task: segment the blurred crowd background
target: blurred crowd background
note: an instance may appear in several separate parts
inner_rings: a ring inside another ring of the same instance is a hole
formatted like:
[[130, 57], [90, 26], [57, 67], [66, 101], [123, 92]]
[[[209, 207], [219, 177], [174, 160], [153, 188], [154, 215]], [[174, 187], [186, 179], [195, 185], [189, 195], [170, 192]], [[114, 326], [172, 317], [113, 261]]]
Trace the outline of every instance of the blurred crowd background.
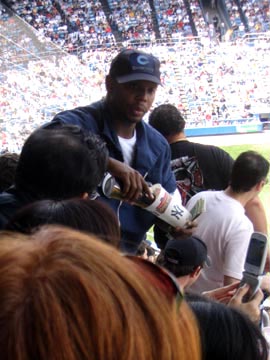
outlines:
[[162, 76], [163, 86], [159, 89], [154, 106], [168, 101], [180, 109], [187, 121], [187, 128], [252, 123], [258, 122], [260, 113], [270, 113], [270, 91], [268, 82], [270, 65], [270, 16], [269, 1], [247, 0], [223, 1], [149, 0], [137, 1], [117, 0], [87, 1], [65, 0], [54, 1], [50, 0], [42, 1], [11, 0], [0, 2], [0, 63], [1, 67], [0, 80], [0, 140], [2, 151], [6, 150], [19, 152], [25, 139], [33, 129], [51, 119], [59, 111], [81, 105], [85, 105], [97, 100], [105, 94], [104, 78], [111, 60], [122, 47], [136, 47], [150, 52], [159, 57], [162, 63]]

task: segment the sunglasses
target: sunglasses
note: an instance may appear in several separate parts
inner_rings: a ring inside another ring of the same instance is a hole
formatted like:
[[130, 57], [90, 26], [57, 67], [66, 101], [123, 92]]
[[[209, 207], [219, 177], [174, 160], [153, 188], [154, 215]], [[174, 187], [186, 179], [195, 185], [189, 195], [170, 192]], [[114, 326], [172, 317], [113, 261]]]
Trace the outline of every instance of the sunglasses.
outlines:
[[183, 294], [177, 281], [173, 274], [172, 274], [165, 269], [158, 265], [140, 257], [131, 255], [124, 255], [131, 261], [136, 265], [138, 270], [146, 277], [148, 281], [158, 289], [164, 293], [170, 301], [176, 300], [177, 309], [179, 309], [180, 304], [183, 298]]

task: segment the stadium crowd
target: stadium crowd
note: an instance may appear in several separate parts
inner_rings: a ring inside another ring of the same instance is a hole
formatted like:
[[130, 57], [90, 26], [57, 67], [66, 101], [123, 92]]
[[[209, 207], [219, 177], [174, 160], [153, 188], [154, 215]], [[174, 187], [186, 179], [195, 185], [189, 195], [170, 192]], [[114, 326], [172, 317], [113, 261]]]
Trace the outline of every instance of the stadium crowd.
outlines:
[[[138, 40], [144, 37], [152, 39], [148, 49], [161, 58], [163, 88], [158, 92], [154, 106], [164, 101], [175, 104], [181, 110], [190, 126], [222, 125], [239, 118], [245, 121], [253, 121], [251, 108], [256, 108], [263, 104], [269, 104], [269, 90], [266, 79], [269, 74], [269, 63], [267, 55], [270, 41], [264, 40], [251, 44], [239, 41], [216, 43], [209, 36], [209, 24], [205, 21], [197, 1], [192, 1], [190, 5], [192, 16], [200, 37], [193, 40], [185, 40], [186, 36], [192, 35], [190, 20], [183, 2], [173, 3], [170, 8], [166, 1], [154, 1], [161, 38], [178, 38], [176, 42], [157, 43], [154, 39], [152, 25], [151, 9], [148, 3], [130, 3], [120, 7], [117, 1], [110, 2], [111, 15], [108, 20], [99, 1], [38, 1], [34, 2], [12, 1], [12, 6], [18, 15], [37, 29], [37, 38], [40, 40], [48, 38], [57, 44], [60, 48], [41, 51], [29, 34], [25, 35], [21, 30], [21, 24], [1, 6], [0, 21], [1, 35], [1, 66], [3, 70], [1, 77], [1, 137], [2, 147], [18, 151], [27, 135], [36, 127], [54, 115], [57, 111], [81, 104], [85, 104], [99, 97], [104, 90], [103, 79], [107, 72], [109, 62], [117, 50], [116, 42], [111, 28], [122, 26], [121, 30], [125, 40], [134, 38]], [[261, 26], [256, 29], [266, 29], [269, 16], [269, 5], [245, 1], [242, 5], [243, 11], [255, 16], [249, 18], [250, 23], [261, 20]], [[230, 14], [238, 12], [238, 8], [228, 2], [227, 7]], [[61, 48], [67, 49], [73, 56], [56, 55]], [[240, 22], [239, 12], [236, 20], [231, 18], [232, 23]], [[143, 23], [147, 18], [151, 31]], [[51, 45], [46, 40], [44, 49]]]
[[[180, 1], [154, 0], [152, 9], [148, 0], [141, 2], [112, 0], [108, 1], [106, 9], [99, 0], [89, 1], [60, 0], [56, 1], [49, 0], [45, 1], [21, 1], [9, 0], [7, 2], [17, 14], [39, 31], [39, 33], [47, 37], [58, 45], [71, 52], [80, 48], [84, 49], [94, 46], [102, 46], [111, 47], [116, 41], [115, 32], [119, 35], [121, 40], [128, 43], [140, 40], [148, 41], [155, 40], [158, 34], [160, 38], [177, 38], [188, 37], [196, 35], [208, 37], [210, 33], [214, 31], [212, 20], [208, 19], [208, 14], [204, 14], [199, 1], [195, 0], [188, 2]], [[269, 31], [269, 1], [241, 1], [241, 7], [231, 1], [225, 0], [225, 5], [232, 28], [237, 29], [237, 34], [242, 36], [246, 31], [257, 32]], [[154, 28], [154, 20], [157, 20], [157, 33]]]
[[[2, 148], [19, 151], [27, 135], [37, 126], [47, 120], [60, 110], [87, 103], [100, 97], [104, 90], [103, 79], [107, 72], [110, 61], [116, 52], [115, 41], [99, 1], [93, 2], [60, 1], [56, 2], [32, 2], [28, 4], [16, 1], [13, 6], [17, 13], [38, 30], [38, 39], [48, 36], [62, 48], [68, 47], [71, 54], [78, 46], [85, 51], [80, 51], [80, 62], [76, 55], [51, 55], [53, 49], [45, 56], [40, 55], [40, 50], [34, 44], [30, 37], [25, 35], [20, 25], [1, 6], [1, 45], [8, 50], [2, 52], [2, 65], [4, 70], [1, 76], [1, 118]], [[192, 40], [160, 44], [153, 40], [147, 47], [152, 53], [158, 55], [162, 62], [162, 73], [163, 89], [158, 92], [154, 105], [165, 101], [175, 104], [185, 115], [189, 126], [212, 126], [232, 123], [236, 119], [253, 122], [252, 109], [261, 103], [268, 102], [270, 95], [266, 80], [269, 73], [269, 41], [259, 41], [251, 44], [239, 41], [216, 44], [212, 42], [204, 42], [203, 37]], [[155, 1], [162, 37], [167, 37], [169, 32], [172, 38], [176, 29], [182, 33], [186, 31], [190, 33], [187, 14], [183, 3], [174, 4], [169, 11], [166, 1]], [[131, 18], [144, 20], [149, 17], [144, 12], [149, 12], [151, 7], [132, 4], [127, 5], [119, 10], [119, 4], [115, 1], [110, 3], [113, 16], [127, 21]], [[207, 28], [198, 3], [194, 0], [190, 5], [195, 24], [198, 29], [201, 23], [202, 34]], [[265, 19], [269, 11], [266, 3], [259, 5], [254, 1], [253, 14], [258, 13], [258, 18]], [[148, 30], [141, 24], [136, 24], [132, 27], [122, 23], [124, 32], [131, 38], [134, 34], [135, 28], [139, 27], [144, 35]], [[110, 45], [110, 50], [104, 42], [102, 48], [87, 45], [98, 42], [101, 35]], [[251, 3], [245, 2], [243, 10], [251, 9]], [[101, 24], [105, 32], [97, 29]], [[90, 23], [96, 27], [90, 30]], [[129, 12], [129, 16], [124, 15], [124, 11]]]
[[111, 13], [110, 14], [110, 18], [114, 25], [120, 33], [122, 38], [124, 42], [137, 41], [141, 39], [144, 40], [150, 40], [154, 38], [153, 31], [153, 27], [152, 14], [150, 6], [149, 1], [145, 0], [139, 2], [135, 0], [130, 1], [126, 0], [109, 0], [108, 2]]
[[[189, 127], [212, 126], [232, 123], [237, 119], [243, 122], [254, 122], [251, 106], [255, 107], [264, 101], [268, 101], [270, 95], [266, 79], [269, 73], [269, 43], [265, 46], [261, 43], [252, 47], [244, 44], [228, 45], [213, 47], [202, 46], [197, 42], [190, 42], [183, 45], [175, 45], [170, 48], [160, 45], [153, 45], [150, 50], [161, 58], [162, 62], [161, 68], [163, 87], [158, 91], [154, 106], [166, 101], [175, 104], [185, 116]], [[83, 65], [76, 55], [52, 56], [46, 59], [29, 61], [26, 67], [11, 67], [2, 73], [0, 118], [2, 119], [1, 127], [2, 131], [2, 147], [14, 151], [19, 151], [26, 136], [37, 126], [49, 120], [58, 111], [80, 105], [86, 104], [100, 97], [104, 90], [104, 84], [103, 80], [108, 70], [108, 63], [116, 51], [96, 50], [84, 53]]]
[[154, 2], [157, 15], [157, 19], [161, 38], [166, 38], [170, 37], [175, 38], [184, 37], [192, 34], [191, 28], [189, 23], [189, 19], [187, 15], [185, 6], [184, 1], [171, 1], [169, 2], [165, 0], [161, 1], [156, 0]]

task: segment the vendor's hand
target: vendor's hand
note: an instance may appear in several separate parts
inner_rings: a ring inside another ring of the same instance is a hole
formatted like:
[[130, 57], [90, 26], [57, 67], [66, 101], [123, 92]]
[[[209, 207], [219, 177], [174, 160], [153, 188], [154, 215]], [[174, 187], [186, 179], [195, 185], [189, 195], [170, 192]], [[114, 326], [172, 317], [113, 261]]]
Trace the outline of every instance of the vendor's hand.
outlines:
[[263, 293], [260, 288], [258, 290], [250, 301], [244, 303], [243, 301], [243, 297], [247, 294], [249, 290], [249, 285], [247, 284], [242, 285], [244, 286], [239, 287], [230, 301], [228, 305], [233, 307], [245, 313], [254, 323], [259, 324], [261, 312], [260, 314], [260, 305], [263, 299]]
[[156, 218], [155, 224], [162, 230], [167, 233], [169, 233], [172, 237], [176, 239], [180, 239], [188, 237], [192, 235], [194, 229], [197, 225], [198, 224], [194, 221], [191, 221], [186, 224], [186, 227], [174, 227], [159, 218]]
[[186, 225], [185, 227], [171, 227], [170, 233], [175, 239], [179, 239], [192, 236], [193, 232], [195, 227], [197, 227], [197, 223], [194, 221], [189, 221]]
[[115, 159], [109, 158], [107, 170], [116, 178], [120, 180], [121, 184], [121, 188], [123, 195], [127, 201], [131, 202], [137, 200], [143, 193], [151, 199], [154, 199], [147, 183], [139, 172], [127, 165]]
[[215, 289], [208, 291], [203, 292], [202, 295], [215, 300], [222, 303], [226, 304], [231, 300], [234, 295], [236, 291], [239, 286], [239, 281], [235, 282], [235, 283], [225, 286]]

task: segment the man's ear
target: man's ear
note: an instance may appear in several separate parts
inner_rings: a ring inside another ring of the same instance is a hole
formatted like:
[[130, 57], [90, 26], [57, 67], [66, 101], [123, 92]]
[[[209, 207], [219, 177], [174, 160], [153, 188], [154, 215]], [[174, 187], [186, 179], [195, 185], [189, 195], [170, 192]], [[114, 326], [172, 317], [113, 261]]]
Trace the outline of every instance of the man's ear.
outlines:
[[87, 199], [89, 196], [90, 195], [86, 192], [85, 192], [79, 197], [82, 199]]
[[256, 192], [260, 192], [261, 191], [265, 184], [265, 180], [262, 180], [256, 184], [255, 187]]
[[192, 272], [190, 275], [190, 277], [195, 278], [193, 277], [198, 277], [202, 269], [202, 266], [197, 266]]

